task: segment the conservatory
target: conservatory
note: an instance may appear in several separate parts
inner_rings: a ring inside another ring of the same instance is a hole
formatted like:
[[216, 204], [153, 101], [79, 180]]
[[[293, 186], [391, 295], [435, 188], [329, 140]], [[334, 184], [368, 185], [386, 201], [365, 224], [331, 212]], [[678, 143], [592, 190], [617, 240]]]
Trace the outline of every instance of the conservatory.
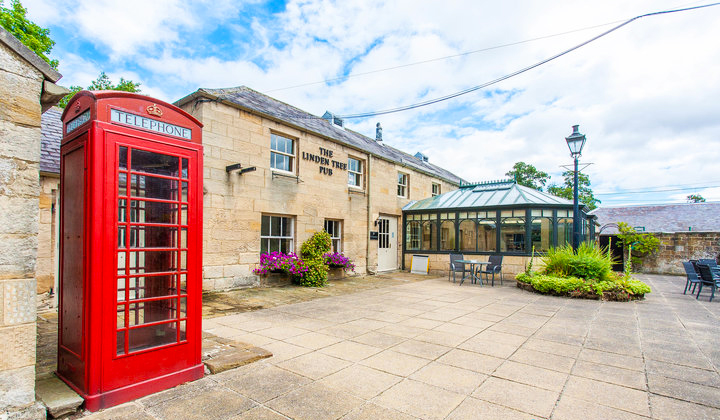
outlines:
[[[573, 215], [573, 202], [553, 195], [520, 185], [511, 180], [469, 184], [462, 184], [459, 189], [426, 199], [409, 203], [403, 209], [403, 261], [408, 264], [413, 254], [439, 255], [430, 259], [437, 261], [435, 269], [447, 270], [447, 257], [441, 256], [454, 252], [473, 255], [498, 254], [508, 256], [526, 257], [531, 255], [533, 248], [536, 254], [542, 253], [550, 248], [572, 243]], [[590, 209], [581, 205], [582, 239], [590, 242], [594, 236], [594, 216], [586, 214]], [[522, 265], [527, 258], [506, 258], [507, 263]]]

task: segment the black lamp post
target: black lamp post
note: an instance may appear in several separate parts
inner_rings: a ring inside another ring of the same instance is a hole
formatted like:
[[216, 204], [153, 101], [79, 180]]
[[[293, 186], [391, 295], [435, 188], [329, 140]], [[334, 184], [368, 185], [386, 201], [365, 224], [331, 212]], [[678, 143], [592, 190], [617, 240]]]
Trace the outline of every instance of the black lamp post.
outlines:
[[572, 134], [565, 139], [572, 155], [570, 156], [574, 158], [574, 174], [573, 197], [573, 240], [572, 245], [574, 250], [577, 250], [580, 243], [581, 234], [580, 229], [581, 222], [580, 217], [578, 191], [578, 161], [587, 137], [578, 131], [579, 125], [574, 125]]

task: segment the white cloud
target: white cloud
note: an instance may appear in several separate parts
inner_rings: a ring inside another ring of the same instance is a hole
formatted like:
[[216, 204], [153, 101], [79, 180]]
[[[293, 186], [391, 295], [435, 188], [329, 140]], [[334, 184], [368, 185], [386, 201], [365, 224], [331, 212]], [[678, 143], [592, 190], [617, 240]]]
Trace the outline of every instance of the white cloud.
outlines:
[[[403, 0], [289, 1], [281, 14], [245, 14], [260, 10], [260, 3], [161, 0], [154, 3], [81, 0], [53, 5], [63, 25], [76, 25], [78, 37], [111, 54], [109, 61], [96, 57], [80, 58], [78, 52], [60, 58], [67, 81], [97, 76], [92, 64], [113, 75], [137, 77], [146, 92], [171, 101], [202, 87], [249, 86], [318, 115], [327, 110], [342, 114], [386, 109], [434, 98], [483, 83], [558, 53], [605, 30], [607, 26], [445, 60], [348, 78], [342, 81], [283, 90], [276, 89], [387, 68], [611, 22], [643, 13], [676, 6], [676, 2], [643, 0], [631, 4], [618, 0], [602, 2], [515, 2]], [[595, 164], [587, 168], [596, 191], [701, 183], [706, 179], [720, 179], [720, 103], [720, 50], [711, 47], [713, 39], [720, 39], [720, 7], [664, 16], [643, 18], [599, 40], [543, 66], [483, 90], [445, 102], [406, 112], [348, 121], [351, 128], [373, 137], [376, 121], [383, 123], [385, 142], [411, 153], [422, 150], [434, 162], [469, 180], [498, 179], [517, 161], [525, 161], [553, 174], [555, 182], [560, 182], [561, 166], [572, 163], [564, 141], [574, 123], [589, 137], [582, 159]], [[226, 28], [226, 40], [207, 37], [217, 28]], [[36, 19], [50, 22], [54, 15], [38, 11]], [[28, 9], [44, 4], [44, 0], [28, 0]]]

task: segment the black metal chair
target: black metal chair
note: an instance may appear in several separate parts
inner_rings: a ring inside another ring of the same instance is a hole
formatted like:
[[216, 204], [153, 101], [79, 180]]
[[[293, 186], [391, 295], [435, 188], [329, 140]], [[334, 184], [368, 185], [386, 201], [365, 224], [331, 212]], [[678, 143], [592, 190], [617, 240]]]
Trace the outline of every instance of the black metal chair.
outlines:
[[713, 300], [715, 291], [716, 288], [720, 287], [720, 275], [715, 274], [708, 265], [698, 263], [697, 267], [699, 268], [701, 281], [699, 289], [697, 295], [696, 299], [698, 299], [704, 285], [708, 285], [712, 288], [710, 300], [711, 301]]
[[[481, 276], [485, 274], [487, 280], [491, 279], [491, 285], [494, 286], [494, 278], [496, 273], [499, 273], [500, 275], [501, 284], [503, 284], [502, 264], [503, 256], [501, 255], [491, 255], [488, 260], [489, 264], [484, 267], [480, 272]], [[492, 275], [492, 277], [489, 276]]]
[[455, 272], [461, 272], [462, 274], [461, 281], [464, 277], [466, 272], [470, 272], [466, 268], [464, 263], [457, 261], [460, 260], [464, 260], [463, 254], [450, 253], [450, 267], [448, 275], [448, 281], [450, 281], [450, 275], [452, 272], [452, 279], [455, 284]]
[[704, 264], [709, 266], [711, 270], [712, 271], [716, 274], [720, 274], [720, 268], [717, 263], [716, 260], [712, 259], [699, 259], [697, 264]]
[[694, 294], [696, 289], [697, 285], [702, 283], [702, 279], [700, 278], [698, 274], [695, 270], [695, 268], [691, 262], [682, 262], [683, 266], [686, 273], [687, 279], [684, 291], [684, 295], [689, 289], [692, 283], [692, 289], [691, 294]]

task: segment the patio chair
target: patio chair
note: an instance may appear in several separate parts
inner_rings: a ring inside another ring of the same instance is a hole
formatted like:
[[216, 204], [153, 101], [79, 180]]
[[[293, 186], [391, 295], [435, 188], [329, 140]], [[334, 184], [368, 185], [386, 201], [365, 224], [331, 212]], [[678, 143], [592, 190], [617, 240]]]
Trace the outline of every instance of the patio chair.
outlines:
[[683, 293], [686, 294], [692, 283], [692, 289], [691, 294], [694, 294], [696, 289], [697, 285], [702, 283], [702, 279], [700, 278], [698, 274], [695, 270], [695, 268], [691, 262], [682, 262], [683, 266], [686, 273], [687, 279], [684, 291]]
[[450, 253], [450, 267], [448, 275], [448, 281], [450, 281], [450, 275], [452, 272], [452, 279], [455, 284], [455, 273], [458, 272], [462, 273], [461, 279], [464, 278], [466, 272], [470, 272], [465, 268], [465, 264], [461, 262], [458, 262], [458, 260], [463, 260], [464, 258], [463, 254]]
[[[491, 255], [488, 260], [489, 264], [484, 267], [480, 272], [481, 276], [485, 274], [487, 280], [491, 279], [491, 285], [494, 286], [494, 278], [496, 273], [500, 273], [500, 280], [502, 285], [503, 283], [502, 265], [503, 255]], [[492, 275], [492, 277], [489, 276]]]
[[715, 289], [720, 287], [720, 275], [715, 274], [708, 265], [699, 263], [697, 266], [700, 270], [701, 283], [698, 291], [696, 299], [698, 299], [704, 285], [708, 285], [712, 288], [710, 300], [711, 302], [714, 297]]
[[704, 264], [709, 266], [711, 270], [712, 271], [716, 273], [714, 274], [720, 274], [720, 268], [717, 263], [716, 260], [712, 259], [699, 259], [697, 264]]

